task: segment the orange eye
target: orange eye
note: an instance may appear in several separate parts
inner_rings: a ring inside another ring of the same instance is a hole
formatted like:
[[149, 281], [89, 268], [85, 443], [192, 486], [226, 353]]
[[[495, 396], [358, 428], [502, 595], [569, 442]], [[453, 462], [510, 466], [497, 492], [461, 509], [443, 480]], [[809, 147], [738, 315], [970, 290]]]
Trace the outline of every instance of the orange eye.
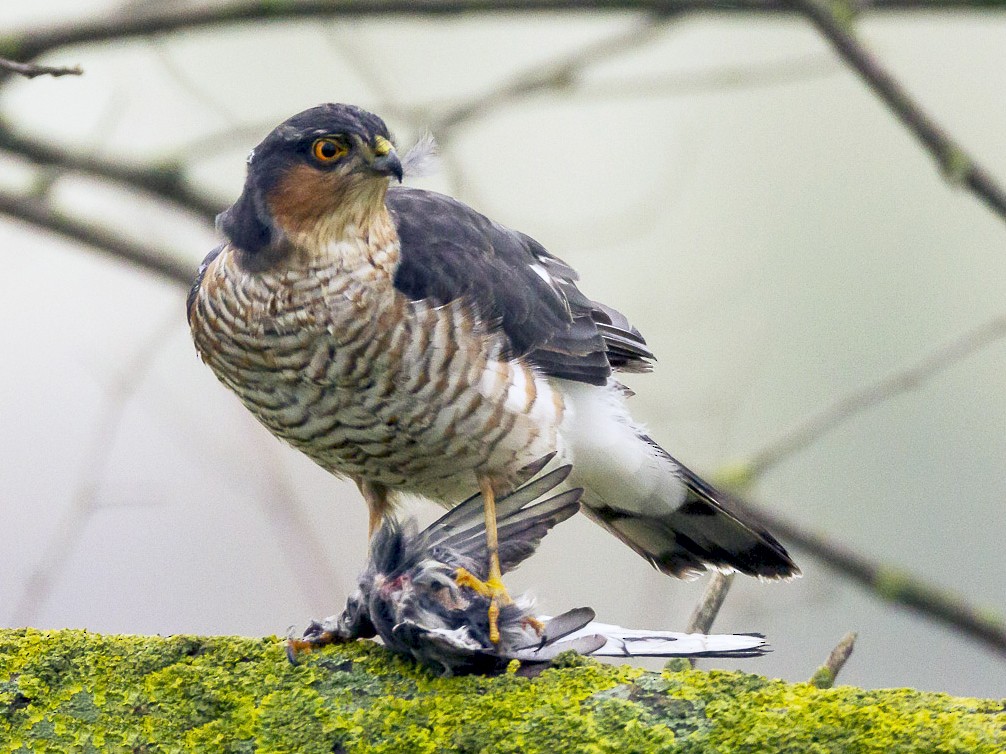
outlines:
[[321, 163], [331, 163], [336, 161], [346, 155], [349, 150], [347, 145], [342, 141], [329, 137], [325, 137], [314, 140], [311, 151], [314, 158]]

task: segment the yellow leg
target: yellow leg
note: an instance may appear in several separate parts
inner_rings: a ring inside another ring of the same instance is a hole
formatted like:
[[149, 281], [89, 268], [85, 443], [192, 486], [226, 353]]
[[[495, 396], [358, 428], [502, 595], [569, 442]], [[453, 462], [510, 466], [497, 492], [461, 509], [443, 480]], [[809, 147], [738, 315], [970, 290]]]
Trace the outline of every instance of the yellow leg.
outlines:
[[369, 510], [368, 537], [368, 541], [373, 538], [374, 534], [381, 524], [383, 517], [380, 512], [371, 507]]
[[368, 541], [372, 538], [390, 509], [391, 505], [389, 499], [388, 488], [383, 485], [365, 480], [356, 479], [356, 483], [368, 506], [369, 513], [368, 536]]
[[480, 489], [483, 496], [487, 547], [489, 558], [489, 563], [487, 584], [492, 585], [498, 584], [502, 587], [502, 577], [499, 560], [498, 537], [496, 514], [495, 494], [491, 483], [487, 477], [479, 476]]
[[465, 569], [461, 568], [456, 571], [455, 578], [459, 585], [468, 587], [490, 600], [490, 604], [488, 612], [490, 641], [495, 644], [500, 642], [499, 619], [501, 606], [509, 605], [512, 601], [503, 583], [499, 559], [498, 537], [496, 516], [495, 495], [491, 482], [487, 477], [479, 476], [479, 483], [484, 503], [487, 549], [489, 558], [487, 579], [483, 582]]
[[530, 627], [540, 636], [544, 633], [545, 627], [545, 623], [533, 616], [524, 617], [521, 622], [524, 627]]

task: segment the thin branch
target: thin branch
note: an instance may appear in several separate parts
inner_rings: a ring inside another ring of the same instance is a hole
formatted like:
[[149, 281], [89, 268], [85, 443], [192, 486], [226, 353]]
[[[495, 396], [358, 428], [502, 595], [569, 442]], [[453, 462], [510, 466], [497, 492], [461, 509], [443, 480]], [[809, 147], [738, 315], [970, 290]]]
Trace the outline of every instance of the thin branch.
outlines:
[[20, 63], [4, 58], [0, 58], [0, 70], [15, 73], [30, 79], [44, 75], [55, 77], [59, 77], [67, 75], [82, 75], [83, 71], [79, 65], [70, 67], [60, 66], [49, 66], [30, 63]]
[[982, 167], [911, 97], [900, 83], [884, 68], [880, 62], [854, 35], [852, 27], [855, 6], [847, 0], [791, 0], [793, 7], [799, 9], [834, 47], [836, 51], [860, 76], [863, 80], [930, 153], [949, 182], [966, 186], [1002, 219], [1006, 221], [1006, 192], [988, 172]]
[[[296, 3], [266, 3], [259, 0], [241, 0], [225, 4], [194, 8], [159, 8], [154, 11], [123, 13], [29, 30], [0, 39], [0, 51], [8, 57], [31, 59], [47, 51], [69, 45], [100, 42], [249, 22], [279, 22], [299, 19], [404, 16], [454, 16], [467, 14], [567, 12], [571, 13], [632, 11], [666, 14], [705, 12], [790, 14], [795, 10], [790, 0], [304, 0]], [[1006, 0], [871, 0], [867, 6], [870, 11], [948, 10], [1003, 10]]]
[[169, 77], [195, 101], [219, 117], [232, 129], [237, 128], [240, 124], [240, 119], [220, 102], [219, 98], [200, 81], [183, 70], [174, 59], [168, 46], [164, 44], [164, 38], [159, 35], [150, 40], [149, 47], [154, 54]]
[[149, 336], [118, 373], [106, 392], [106, 405], [104, 411], [100, 414], [87, 447], [80, 477], [72, 500], [59, 517], [53, 533], [48, 542], [40, 548], [34, 568], [22, 584], [20, 594], [13, 602], [13, 609], [8, 620], [8, 625], [35, 625], [38, 621], [39, 615], [52, 594], [57, 578], [63, 574], [69, 561], [79, 544], [87, 522], [101, 506], [99, 491], [129, 402], [145, 378], [168, 333], [177, 327], [177, 318], [173, 315]]
[[269, 488], [260, 507], [268, 521], [270, 537], [278, 541], [282, 558], [294, 578], [301, 593], [312, 608], [325, 610], [331, 607], [333, 595], [349, 593], [344, 576], [334, 562], [325, 541], [328, 531], [313, 524], [308, 513], [298, 498], [283, 465], [281, 456], [276, 452], [277, 443], [273, 437], [261, 432], [257, 434], [262, 452], [262, 465], [268, 469]]
[[852, 654], [857, 636], [856, 632], [848, 632], [833, 649], [825, 663], [815, 672], [809, 682], [816, 687], [822, 689], [832, 688], [840, 672]]
[[648, 16], [623, 31], [579, 48], [550, 62], [538, 62], [504, 82], [490, 86], [484, 92], [453, 108], [443, 114], [429, 126], [440, 142], [445, 143], [453, 130], [477, 116], [483, 116], [504, 105], [538, 92], [572, 87], [588, 67], [600, 61], [641, 47], [662, 33], [670, 17], [666, 16]]
[[351, 29], [346, 33], [341, 29], [331, 26], [325, 38], [328, 45], [375, 96], [375, 99], [382, 101], [381, 110], [383, 116], [406, 122], [415, 131], [421, 131], [432, 118], [427, 114], [424, 118], [422, 111], [398, 105], [398, 97], [391, 84], [382, 73], [384, 69], [379, 63], [381, 50], [367, 49], [358, 42]]
[[80, 243], [132, 265], [186, 286], [190, 285], [195, 275], [194, 265], [180, 259], [169, 250], [154, 247], [134, 241], [91, 223], [65, 215], [43, 200], [0, 190], [0, 213]]
[[708, 633], [711, 629], [717, 615], [733, 582], [734, 574], [726, 574], [716, 571], [711, 576], [702, 597], [696, 606], [691, 615], [685, 630], [686, 633]]
[[177, 154], [182, 155], [189, 161], [193, 161], [210, 156], [217, 156], [220, 151], [226, 149], [233, 149], [235, 144], [250, 141], [254, 143], [260, 140], [273, 129], [280, 120], [288, 114], [272, 116], [273, 117], [211, 131], [197, 136], [177, 147]]
[[[720, 610], [734, 579], [734, 574], [725, 574], [714, 570], [700, 600], [696, 605], [685, 629], [685, 633], [698, 633], [707, 634], [711, 629], [716, 617]], [[696, 667], [696, 658], [689, 658], [688, 661], [691, 667]]]
[[824, 78], [845, 70], [835, 59], [810, 54], [763, 62], [753, 62], [737, 66], [721, 66], [648, 76], [637, 76], [630, 79], [609, 79], [581, 83], [568, 94], [585, 99], [621, 99], [643, 97], [675, 97], [685, 95], [701, 95], [782, 85]]
[[222, 208], [221, 203], [191, 188], [184, 175], [184, 171], [178, 164], [170, 163], [140, 167], [119, 163], [57, 146], [56, 142], [39, 140], [16, 133], [5, 124], [0, 123], [0, 149], [20, 156], [36, 164], [57, 168], [64, 171], [79, 172], [125, 184], [156, 196], [211, 222]]
[[731, 496], [735, 507], [760, 523], [783, 541], [805, 551], [826, 566], [866, 588], [872, 594], [886, 601], [909, 609], [925, 617], [947, 625], [974, 640], [981, 642], [1002, 655], [1006, 655], [1006, 619], [992, 611], [969, 604], [963, 596], [932, 585], [904, 570], [871, 559], [832, 539], [804, 528], [782, 515], [736, 496]]
[[900, 394], [919, 388], [928, 380], [972, 355], [1006, 338], [1006, 315], [1001, 315], [963, 334], [931, 352], [915, 363], [897, 370], [840, 398], [812, 415], [754, 454], [741, 465], [744, 474], [751, 479], [758, 477], [784, 460], [810, 446], [826, 434], [864, 412]]

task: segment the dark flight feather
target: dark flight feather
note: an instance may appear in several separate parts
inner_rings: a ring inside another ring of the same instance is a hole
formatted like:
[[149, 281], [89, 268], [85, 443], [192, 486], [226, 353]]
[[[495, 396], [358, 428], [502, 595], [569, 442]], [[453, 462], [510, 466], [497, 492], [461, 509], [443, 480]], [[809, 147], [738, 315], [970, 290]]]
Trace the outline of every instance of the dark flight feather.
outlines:
[[576, 287], [577, 273], [529, 236], [504, 227], [450, 197], [415, 188], [393, 187], [388, 192], [386, 202], [397, 226], [401, 244], [401, 259], [393, 280], [397, 289], [413, 300], [429, 299], [439, 306], [461, 298], [474, 309], [483, 323], [498, 323], [507, 340], [510, 356], [525, 356], [548, 375], [603, 386], [613, 370], [647, 371], [653, 357], [640, 333], [620, 313], [589, 299]]

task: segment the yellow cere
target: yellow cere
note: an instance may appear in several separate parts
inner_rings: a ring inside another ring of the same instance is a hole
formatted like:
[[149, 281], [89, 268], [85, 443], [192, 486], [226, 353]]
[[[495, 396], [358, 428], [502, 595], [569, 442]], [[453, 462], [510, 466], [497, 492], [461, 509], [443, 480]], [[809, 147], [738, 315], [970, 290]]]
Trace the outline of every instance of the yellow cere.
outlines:
[[392, 152], [393, 146], [390, 141], [382, 136], [377, 135], [374, 140], [374, 153], [379, 156], [384, 156]]

